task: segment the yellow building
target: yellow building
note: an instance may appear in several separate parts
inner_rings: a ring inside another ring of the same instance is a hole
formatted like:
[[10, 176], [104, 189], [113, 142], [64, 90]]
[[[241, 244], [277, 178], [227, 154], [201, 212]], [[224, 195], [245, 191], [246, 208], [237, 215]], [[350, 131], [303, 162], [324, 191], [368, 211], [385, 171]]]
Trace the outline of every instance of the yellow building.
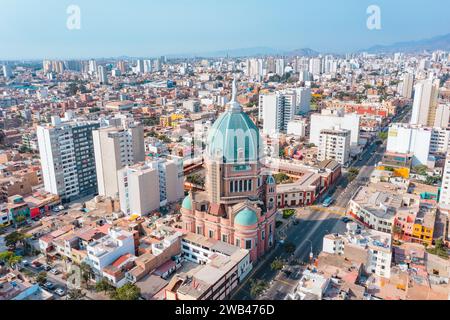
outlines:
[[431, 245], [433, 240], [434, 227], [436, 218], [436, 209], [434, 208], [421, 207], [413, 226], [413, 231], [412, 235], [413, 239], [418, 242], [426, 244]]

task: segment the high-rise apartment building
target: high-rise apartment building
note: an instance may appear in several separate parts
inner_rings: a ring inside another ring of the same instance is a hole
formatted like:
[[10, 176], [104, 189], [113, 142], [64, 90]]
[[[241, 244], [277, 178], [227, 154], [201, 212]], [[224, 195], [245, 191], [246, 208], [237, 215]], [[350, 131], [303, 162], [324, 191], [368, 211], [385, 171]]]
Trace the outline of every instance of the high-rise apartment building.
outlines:
[[68, 119], [68, 121], [62, 122], [59, 117], [53, 116], [51, 124], [37, 127], [37, 133], [40, 156], [42, 167], [42, 174], [46, 191], [60, 196], [63, 202], [68, 202], [80, 197], [90, 195], [97, 193], [97, 182], [92, 131], [99, 127], [99, 123], [86, 121]]
[[134, 165], [125, 167], [118, 171], [118, 179], [120, 203], [122, 212], [128, 215], [146, 215], [169, 203], [172, 203], [180, 200], [184, 194], [183, 184], [184, 182], [182, 161], [178, 159], [169, 160], [165, 159], [159, 159], [145, 163], [141, 162]]
[[277, 92], [269, 94], [260, 95], [259, 100], [259, 119], [264, 120], [263, 129], [263, 134], [274, 134], [287, 131], [288, 123], [295, 117], [297, 105], [296, 101], [297, 95], [293, 92]]
[[122, 168], [145, 160], [144, 131], [143, 126], [138, 123], [133, 122], [131, 118], [122, 117], [112, 119], [109, 126], [103, 127], [93, 131], [93, 140], [95, 155], [98, 190], [99, 195], [114, 197], [118, 195], [119, 190], [118, 186], [117, 171]]
[[414, 101], [413, 106], [411, 119], [410, 123], [413, 124], [428, 126], [434, 126], [434, 125], [438, 103], [439, 87], [439, 79], [426, 79], [428, 80], [423, 80], [416, 84], [415, 89]]
[[337, 162], [342, 165], [347, 164], [350, 158], [350, 147], [351, 131], [337, 127], [331, 129], [326, 129], [322, 130], [319, 137], [318, 154], [318, 161], [329, 160], [333, 160]]
[[107, 72], [106, 68], [103, 66], [98, 66], [97, 73], [98, 80], [100, 84], [106, 84], [108, 83]]
[[414, 81], [414, 75], [411, 73], [405, 73], [402, 78], [401, 94], [403, 98], [411, 99], [412, 97]]
[[3, 70], [3, 76], [7, 79], [8, 79], [12, 78], [13, 74], [10, 66], [5, 64], [5, 66], [4, 64], [2, 68]]
[[345, 114], [343, 110], [339, 109], [325, 109], [319, 114], [314, 114], [311, 116], [310, 133], [310, 142], [318, 146], [320, 139], [320, 134], [323, 129], [331, 129], [337, 126], [343, 129], [351, 130], [351, 145], [357, 145], [359, 141], [360, 120], [360, 116], [356, 114]]

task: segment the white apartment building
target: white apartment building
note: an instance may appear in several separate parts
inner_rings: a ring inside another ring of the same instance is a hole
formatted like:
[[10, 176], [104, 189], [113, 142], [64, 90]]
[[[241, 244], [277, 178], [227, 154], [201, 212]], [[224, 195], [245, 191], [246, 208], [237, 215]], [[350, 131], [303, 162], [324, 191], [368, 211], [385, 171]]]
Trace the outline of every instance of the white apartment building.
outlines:
[[295, 119], [290, 121], [289, 120], [287, 127], [287, 134], [290, 135], [294, 135], [298, 137], [304, 137], [306, 136], [307, 124], [306, 119]]
[[434, 123], [434, 127], [444, 128], [448, 128], [449, 127], [450, 115], [450, 104], [441, 104], [437, 106], [436, 115]]
[[132, 233], [118, 228], [110, 228], [107, 235], [91, 243], [87, 247], [87, 261], [96, 272], [100, 275], [102, 275], [102, 269], [112, 263], [120, 257], [127, 254], [135, 255], [135, 247], [134, 238]]
[[322, 130], [327, 129], [331, 129], [338, 126], [342, 129], [350, 130], [351, 134], [351, 138], [350, 140], [351, 146], [357, 146], [359, 141], [360, 121], [360, 116], [356, 114], [345, 114], [343, 110], [339, 109], [325, 109], [319, 114], [315, 114], [311, 115], [310, 132], [310, 142], [318, 146], [320, 141], [320, 134]]
[[184, 184], [182, 160], [178, 159], [167, 160], [165, 159], [159, 159], [143, 163], [138, 163], [132, 166], [128, 166], [118, 171], [119, 198], [122, 212], [128, 215], [146, 215], [169, 203], [179, 201], [184, 195], [183, 182]]
[[436, 114], [438, 102], [439, 88], [439, 79], [426, 79], [428, 80], [423, 80], [416, 84], [415, 89], [414, 101], [413, 106], [411, 119], [410, 123], [412, 124], [428, 126], [433, 126], [435, 121]]
[[414, 81], [414, 75], [411, 73], [405, 73], [402, 78], [401, 91], [402, 98], [403, 97], [409, 99], [413, 98], [412, 97]]
[[390, 124], [387, 145], [387, 152], [409, 154], [413, 154], [412, 164], [413, 166], [422, 165], [427, 165], [430, 154], [442, 153], [446, 153], [449, 147], [450, 131], [442, 128], [431, 128], [414, 125], [399, 123]]
[[259, 96], [259, 119], [264, 121], [263, 126], [263, 133], [269, 135], [287, 131], [288, 122], [294, 118], [296, 109], [296, 93], [288, 93], [278, 92]]
[[333, 160], [337, 162], [342, 165], [347, 164], [350, 159], [350, 148], [351, 130], [341, 129], [338, 126], [333, 129], [325, 129], [321, 131], [319, 139], [318, 152], [318, 161], [329, 160]]
[[98, 80], [100, 84], [106, 84], [108, 83], [107, 72], [106, 68], [103, 66], [98, 66], [97, 74]]
[[37, 134], [45, 191], [59, 195], [63, 202], [69, 202], [75, 199], [83, 196], [92, 195], [97, 192], [97, 182], [92, 131], [99, 127], [99, 123], [95, 122], [70, 120], [63, 123], [59, 117], [53, 116], [51, 124], [37, 127]]
[[444, 206], [448, 209], [450, 209], [450, 153], [447, 153], [443, 175], [441, 189], [441, 193], [439, 199], [439, 204]]
[[110, 126], [100, 128], [92, 132], [93, 136], [97, 177], [98, 191], [99, 195], [114, 197], [118, 196], [118, 184], [117, 171], [122, 168], [145, 160], [144, 130], [142, 125], [138, 123], [132, 122], [132, 119], [124, 118], [115, 118], [110, 121]]
[[351, 259], [359, 258], [364, 265], [366, 272], [375, 274], [382, 277], [390, 278], [390, 273], [392, 257], [392, 242], [391, 235], [373, 230], [364, 229], [358, 232], [356, 223], [349, 223], [347, 226], [347, 233], [343, 234], [329, 234], [324, 236], [323, 241], [323, 252], [331, 254], [342, 255]]

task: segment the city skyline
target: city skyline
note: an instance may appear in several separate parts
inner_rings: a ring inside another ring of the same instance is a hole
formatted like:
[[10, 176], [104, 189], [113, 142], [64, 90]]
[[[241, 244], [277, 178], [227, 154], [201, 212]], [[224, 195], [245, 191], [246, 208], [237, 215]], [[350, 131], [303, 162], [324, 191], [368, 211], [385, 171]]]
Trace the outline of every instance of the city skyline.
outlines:
[[[144, 57], [164, 55], [176, 56], [199, 55], [210, 52], [252, 48], [271, 48], [281, 51], [309, 48], [326, 53], [348, 53], [380, 45], [431, 38], [450, 32], [450, 23], [445, 17], [445, 8], [450, 6], [445, 0], [426, 4], [419, 1], [397, 1], [393, 3], [386, 1], [349, 1], [345, 4], [323, 1], [312, 3], [304, 1], [259, 1], [251, 0], [243, 2], [231, 1], [224, 3], [216, 1], [173, 1], [169, 4], [158, 1], [147, 3], [138, 1], [125, 7], [114, 1], [90, 3], [86, 1], [48, 1], [38, 4], [27, 0], [7, 1], [2, 4], [3, 18], [0, 22], [0, 29], [9, 31], [0, 35], [0, 41], [5, 45], [0, 56], [1, 60], [30, 60], [47, 58], [72, 59], [130, 56], [135, 57]], [[369, 16], [366, 9], [372, 5], [378, 5], [381, 13], [381, 30], [368, 30], [366, 23]], [[80, 29], [71, 30], [66, 27], [68, 17], [67, 8], [73, 4], [80, 8]], [[321, 18], [309, 13], [320, 12]], [[181, 6], [184, 10], [173, 10]]]

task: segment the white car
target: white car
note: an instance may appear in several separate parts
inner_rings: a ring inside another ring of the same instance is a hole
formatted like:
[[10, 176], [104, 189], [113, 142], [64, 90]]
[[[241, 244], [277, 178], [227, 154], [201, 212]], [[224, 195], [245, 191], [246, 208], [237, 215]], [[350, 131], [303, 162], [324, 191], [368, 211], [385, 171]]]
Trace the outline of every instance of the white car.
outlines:
[[49, 272], [55, 275], [59, 274], [60, 272], [58, 269], [54, 268], [49, 271]]
[[61, 288], [57, 288], [54, 292], [59, 296], [61, 296], [61, 297], [65, 295], [66, 294], [65, 290]]

